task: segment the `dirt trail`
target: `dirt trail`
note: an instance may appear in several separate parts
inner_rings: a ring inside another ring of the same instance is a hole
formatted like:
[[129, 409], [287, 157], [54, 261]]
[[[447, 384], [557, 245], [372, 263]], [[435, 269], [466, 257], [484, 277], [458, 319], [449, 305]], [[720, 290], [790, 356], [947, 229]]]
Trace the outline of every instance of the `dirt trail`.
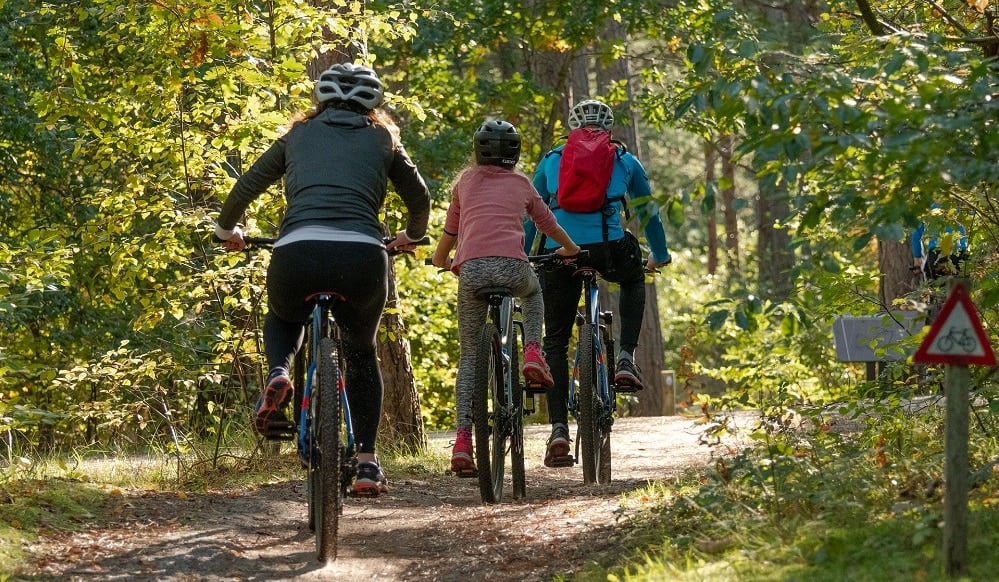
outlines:
[[[178, 497], [177, 493], [124, 493], [115, 512], [122, 518], [113, 526], [45, 537], [29, 549], [36, 561], [28, 575], [33, 579], [198, 581], [227, 580], [322, 580], [359, 579], [421, 581], [544, 580], [584, 568], [588, 556], [602, 550], [629, 546], [618, 524], [629, 512], [621, 507], [621, 494], [710, 462], [712, 451], [698, 442], [702, 431], [691, 419], [679, 417], [619, 418], [612, 433], [613, 481], [610, 485], [582, 485], [581, 468], [547, 469], [540, 462], [541, 445], [547, 436], [547, 426], [528, 426], [527, 498], [510, 502], [508, 485], [502, 504], [482, 505], [475, 480], [442, 475], [419, 481], [390, 473], [391, 493], [373, 500], [348, 499], [341, 525], [339, 559], [325, 568], [315, 560], [314, 538], [306, 525], [305, 485], [300, 474], [282, 482], [253, 489]], [[430, 446], [449, 451], [449, 435], [434, 435]], [[738, 417], [740, 425], [749, 422], [749, 415]]]

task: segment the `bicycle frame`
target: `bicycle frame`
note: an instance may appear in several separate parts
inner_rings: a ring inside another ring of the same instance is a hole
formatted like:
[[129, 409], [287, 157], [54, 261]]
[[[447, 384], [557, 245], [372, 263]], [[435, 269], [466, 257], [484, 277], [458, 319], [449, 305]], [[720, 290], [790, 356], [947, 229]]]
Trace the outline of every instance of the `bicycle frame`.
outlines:
[[[579, 323], [587, 323], [592, 325], [594, 352], [597, 357], [596, 368], [597, 394], [603, 404], [611, 409], [612, 413], [616, 408], [616, 399], [612, 399], [612, 386], [609, 380], [614, 374], [613, 361], [608, 361], [606, 356], [613, 353], [613, 341], [608, 327], [611, 323], [611, 314], [607, 312], [602, 312], [599, 296], [599, 288], [596, 283], [595, 273], [584, 275], [584, 314], [581, 318], [577, 317]], [[579, 354], [578, 348], [575, 355], [573, 374], [574, 381], [570, 386], [570, 398], [573, 403], [578, 380]]]
[[[308, 411], [311, 400], [318, 358], [320, 338], [328, 337], [338, 344], [339, 340], [335, 321], [332, 316], [331, 307], [338, 300], [342, 300], [336, 295], [323, 293], [313, 296], [314, 306], [306, 331], [306, 338], [309, 339], [308, 362], [300, 407], [298, 429], [299, 451], [308, 451]], [[344, 384], [342, 365], [338, 365], [336, 382], [342, 413], [346, 438], [344, 445], [346, 455], [352, 458], [355, 451], [355, 444], [352, 420]], [[313, 332], [320, 329], [319, 333]]]

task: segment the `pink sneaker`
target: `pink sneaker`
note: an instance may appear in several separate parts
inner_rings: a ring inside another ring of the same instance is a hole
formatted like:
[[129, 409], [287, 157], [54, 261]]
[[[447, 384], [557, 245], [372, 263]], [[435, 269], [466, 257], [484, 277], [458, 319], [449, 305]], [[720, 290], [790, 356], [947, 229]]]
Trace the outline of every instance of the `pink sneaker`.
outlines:
[[527, 383], [540, 384], [546, 387], [552, 387], [554, 383], [549, 367], [538, 343], [533, 341], [526, 344], [524, 355], [524, 362], [522, 370], [525, 379]]
[[453, 447], [451, 462], [451, 469], [457, 476], [476, 476], [476, 469], [472, 455], [473, 447], [470, 429], [459, 429], [457, 435], [455, 443]]

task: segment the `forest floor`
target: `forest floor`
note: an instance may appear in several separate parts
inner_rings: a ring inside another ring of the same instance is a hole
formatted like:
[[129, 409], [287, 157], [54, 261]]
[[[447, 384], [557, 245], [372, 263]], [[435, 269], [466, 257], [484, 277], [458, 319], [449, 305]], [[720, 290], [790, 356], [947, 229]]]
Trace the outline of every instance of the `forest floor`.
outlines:
[[[592, 559], [630, 553], [628, 520], [641, 509], [641, 496], [626, 496], [653, 481], [667, 480], [711, 463], [719, 454], [731, 454], [731, 443], [703, 444], [703, 427], [688, 417], [618, 418], [612, 431], [613, 479], [609, 485], [583, 485], [580, 466], [553, 470], [542, 465], [540, 456], [548, 430], [546, 426], [528, 426], [527, 497], [513, 502], [508, 484], [501, 504], [482, 504], [475, 479], [460, 479], [449, 474], [415, 476], [389, 473], [390, 493], [374, 499], [348, 499], [341, 522], [338, 560], [325, 566], [316, 561], [314, 537], [307, 526], [304, 474], [300, 472], [265, 485], [200, 493], [123, 490], [114, 496], [104, 516], [77, 532], [48, 532], [27, 549], [30, 564], [13, 578], [24, 580], [170, 580], [181, 581], [244, 580], [312, 580], [357, 579], [421, 581], [547, 580], [581, 571]], [[432, 434], [431, 446], [438, 452], [449, 454], [452, 434]], [[752, 414], [735, 416], [738, 425], [749, 424]]]

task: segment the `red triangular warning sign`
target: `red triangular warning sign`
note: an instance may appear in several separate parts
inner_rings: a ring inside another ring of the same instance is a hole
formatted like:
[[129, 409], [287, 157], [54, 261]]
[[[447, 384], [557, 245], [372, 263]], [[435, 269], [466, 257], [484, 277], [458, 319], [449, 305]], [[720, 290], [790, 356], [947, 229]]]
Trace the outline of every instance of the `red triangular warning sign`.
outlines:
[[996, 357], [982, 326], [976, 310], [964, 285], [956, 284], [950, 293], [940, 312], [934, 320], [928, 333], [913, 356], [913, 362], [928, 364], [977, 365], [997, 366]]

